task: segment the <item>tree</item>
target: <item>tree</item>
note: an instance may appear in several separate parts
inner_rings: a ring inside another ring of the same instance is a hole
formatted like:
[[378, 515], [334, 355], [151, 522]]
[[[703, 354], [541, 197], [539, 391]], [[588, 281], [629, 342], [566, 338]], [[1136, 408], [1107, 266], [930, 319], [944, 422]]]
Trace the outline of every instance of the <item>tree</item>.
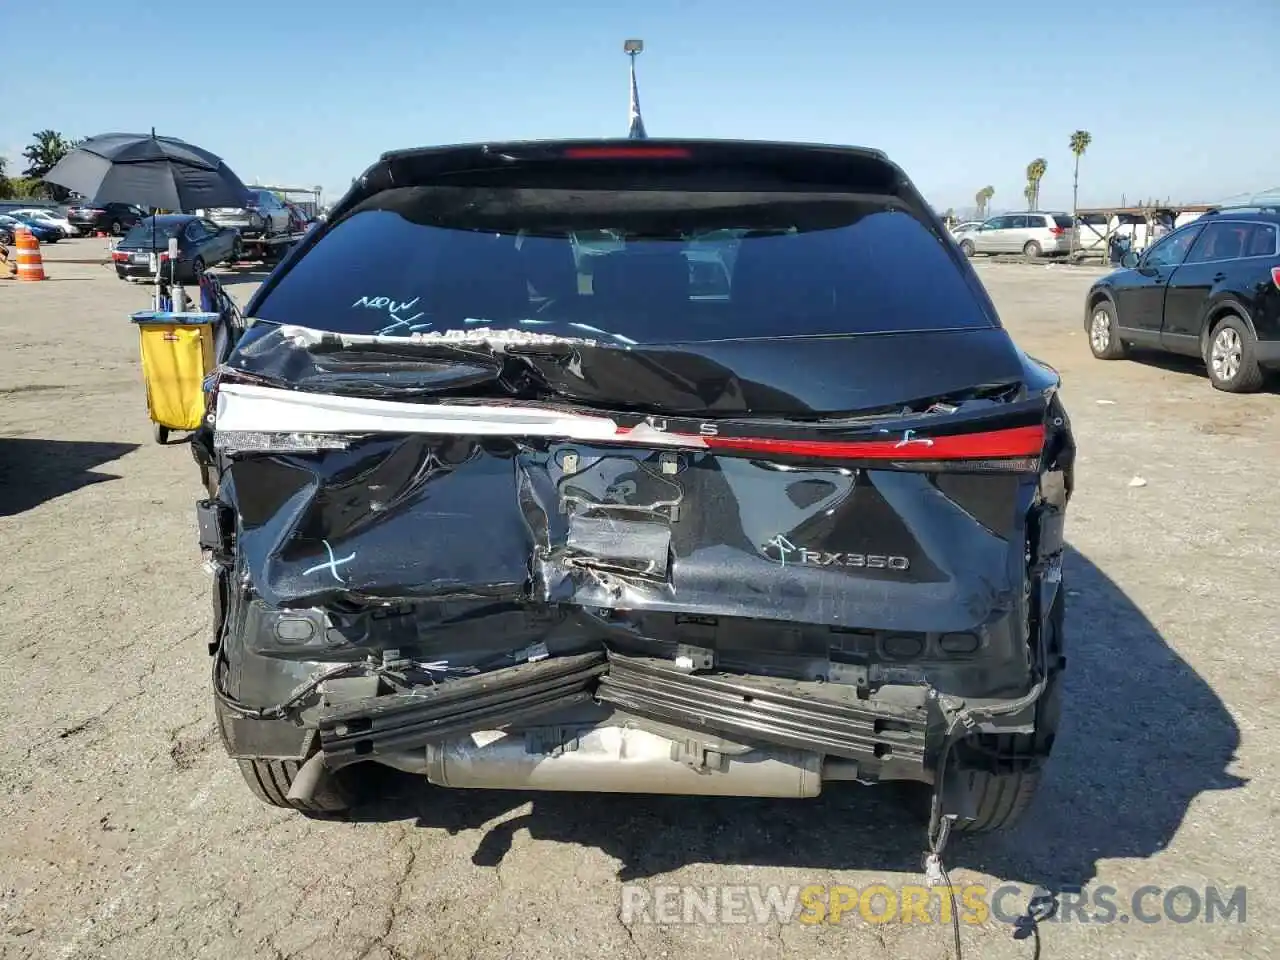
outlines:
[[1028, 164], [1026, 171], [1028, 185], [1031, 189], [1028, 199], [1030, 209], [1038, 208], [1040, 183], [1047, 171], [1047, 161], [1043, 158], [1037, 158]]
[[[1085, 130], [1077, 130], [1071, 135], [1069, 145], [1074, 158], [1073, 185], [1073, 222], [1076, 218], [1078, 209], [1078, 176], [1080, 160], [1092, 142], [1091, 134]], [[1074, 253], [1076, 231], [1072, 232], [1072, 253]]]
[[1035, 185], [1030, 180], [1024, 188], [1024, 197], [1028, 203], [1027, 210], [1034, 210], [1036, 205], [1035, 199], [1036, 191]]
[[975, 196], [975, 200], [977, 207], [977, 219], [984, 219], [988, 211], [989, 203], [995, 192], [993, 187], [989, 185], [980, 189]]
[[8, 199], [11, 195], [11, 185], [7, 175], [7, 157], [0, 155], [0, 199]]
[[[32, 134], [33, 142], [26, 147], [22, 155], [29, 163], [23, 175], [29, 179], [39, 181], [80, 141], [69, 141], [58, 132], [51, 129], [47, 129]], [[64, 199], [68, 192], [64, 188], [51, 184], [44, 184], [43, 189], [51, 199], [59, 200]]]

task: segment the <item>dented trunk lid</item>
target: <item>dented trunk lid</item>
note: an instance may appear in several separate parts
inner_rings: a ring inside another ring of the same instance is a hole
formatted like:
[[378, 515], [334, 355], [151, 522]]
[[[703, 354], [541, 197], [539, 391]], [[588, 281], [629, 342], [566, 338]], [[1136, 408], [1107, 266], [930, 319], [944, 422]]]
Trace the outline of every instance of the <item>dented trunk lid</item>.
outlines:
[[[237, 544], [251, 589], [267, 609], [327, 610], [334, 621], [401, 609], [401, 642], [451, 650], [544, 640], [561, 632], [675, 637], [760, 635], [755, 649], [780, 651], [816, 630], [825, 638], [878, 632], [928, 635], [1017, 629], [1026, 581], [1026, 534], [1057, 376], [1015, 349], [976, 278], [899, 171], [874, 153], [724, 150], [666, 143], [670, 155], [593, 157], [586, 173], [546, 146], [394, 155], [375, 168], [247, 307], [256, 321], [216, 380], [214, 444], [229, 464], [221, 495], [237, 514]], [[632, 190], [639, 164], [648, 182]]]

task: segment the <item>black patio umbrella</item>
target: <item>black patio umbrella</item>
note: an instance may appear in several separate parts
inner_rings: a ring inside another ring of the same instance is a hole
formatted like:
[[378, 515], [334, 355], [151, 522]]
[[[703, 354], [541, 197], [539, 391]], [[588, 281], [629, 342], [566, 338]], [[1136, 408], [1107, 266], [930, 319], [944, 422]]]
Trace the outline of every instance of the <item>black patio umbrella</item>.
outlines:
[[182, 212], [217, 206], [240, 207], [248, 202], [247, 188], [235, 173], [215, 154], [175, 138], [158, 136], [153, 131], [149, 134], [109, 133], [90, 138], [68, 153], [43, 177], [45, 181], [65, 187], [98, 203], [115, 202]]

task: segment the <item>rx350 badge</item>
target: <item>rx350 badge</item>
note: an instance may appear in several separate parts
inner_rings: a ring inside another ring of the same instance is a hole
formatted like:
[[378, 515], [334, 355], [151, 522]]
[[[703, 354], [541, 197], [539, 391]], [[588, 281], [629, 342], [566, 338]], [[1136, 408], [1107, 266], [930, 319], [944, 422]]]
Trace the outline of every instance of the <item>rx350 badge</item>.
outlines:
[[817, 550], [793, 544], [786, 536], [777, 535], [762, 547], [765, 556], [784, 565], [791, 564], [808, 566], [890, 570], [901, 572], [909, 569], [911, 563], [907, 557], [899, 555], [868, 553], [840, 552]]

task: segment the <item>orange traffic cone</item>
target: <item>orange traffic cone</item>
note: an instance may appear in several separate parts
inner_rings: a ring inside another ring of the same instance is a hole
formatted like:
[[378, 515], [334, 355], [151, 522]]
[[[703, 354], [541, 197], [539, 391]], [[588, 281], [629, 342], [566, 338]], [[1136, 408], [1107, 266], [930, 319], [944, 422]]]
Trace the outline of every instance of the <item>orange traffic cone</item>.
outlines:
[[46, 279], [43, 263], [38, 241], [30, 231], [24, 229], [16, 232], [17, 262], [17, 279], [24, 281], [40, 281]]

